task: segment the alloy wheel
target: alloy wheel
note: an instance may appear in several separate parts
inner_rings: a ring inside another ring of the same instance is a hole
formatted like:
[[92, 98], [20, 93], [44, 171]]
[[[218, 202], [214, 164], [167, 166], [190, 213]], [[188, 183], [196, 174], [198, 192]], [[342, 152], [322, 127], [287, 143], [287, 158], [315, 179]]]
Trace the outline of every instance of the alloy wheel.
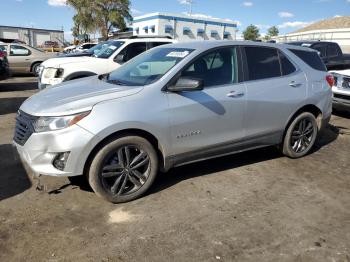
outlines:
[[292, 132], [291, 140], [291, 144], [292, 150], [296, 153], [301, 153], [309, 149], [310, 146], [312, 146], [312, 142], [315, 134], [315, 128], [312, 121], [308, 118], [304, 118], [300, 120], [300, 121], [296, 123]]
[[149, 155], [143, 150], [134, 145], [127, 145], [118, 149], [117, 151], [110, 154], [106, 157], [101, 169], [100, 174], [102, 184], [106, 191], [115, 196], [121, 196], [131, 194], [139, 190], [146, 182], [150, 174], [151, 164]]

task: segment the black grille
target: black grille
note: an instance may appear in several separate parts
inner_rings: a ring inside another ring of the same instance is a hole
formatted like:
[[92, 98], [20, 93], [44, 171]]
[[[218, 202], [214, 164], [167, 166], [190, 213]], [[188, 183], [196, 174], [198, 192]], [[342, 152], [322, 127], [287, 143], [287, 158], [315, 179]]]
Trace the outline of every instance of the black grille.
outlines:
[[334, 97], [337, 98], [347, 100], [349, 100], [350, 102], [350, 96], [347, 95], [337, 94], [335, 92]]
[[21, 111], [19, 111], [16, 118], [16, 124], [14, 137], [14, 141], [20, 145], [24, 145], [32, 134], [33, 134], [34, 130], [33, 125], [34, 121], [38, 118], [27, 114]]

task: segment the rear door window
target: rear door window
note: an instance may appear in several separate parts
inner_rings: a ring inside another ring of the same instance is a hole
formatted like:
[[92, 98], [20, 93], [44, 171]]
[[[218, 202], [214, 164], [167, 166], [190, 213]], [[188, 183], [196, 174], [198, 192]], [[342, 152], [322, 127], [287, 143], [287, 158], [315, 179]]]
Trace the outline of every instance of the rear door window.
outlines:
[[308, 51], [292, 49], [288, 49], [297, 56], [307, 64], [311, 67], [316, 70], [323, 71], [327, 71], [327, 69], [317, 52]]
[[270, 78], [277, 77], [281, 77], [281, 68], [279, 60], [278, 50], [274, 48], [249, 46], [245, 48], [246, 59], [247, 63], [248, 75], [249, 80], [257, 80]]
[[296, 70], [295, 66], [291, 63], [291, 62], [286, 56], [286, 55], [281, 52], [279, 52], [279, 54], [281, 66], [282, 75], [285, 76], [294, 73]]
[[339, 55], [338, 52], [337, 46], [333, 44], [328, 44], [327, 49], [327, 53], [329, 57], [337, 57]]
[[326, 45], [322, 44], [316, 44], [314, 45], [310, 48], [317, 50], [320, 54], [321, 57], [326, 57]]

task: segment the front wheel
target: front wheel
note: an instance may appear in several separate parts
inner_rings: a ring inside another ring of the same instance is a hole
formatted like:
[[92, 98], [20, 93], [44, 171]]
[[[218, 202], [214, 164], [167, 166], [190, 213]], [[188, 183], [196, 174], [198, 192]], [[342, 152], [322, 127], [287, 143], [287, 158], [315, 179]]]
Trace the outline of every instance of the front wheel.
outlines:
[[130, 201], [138, 198], [144, 194], [152, 185], [157, 174], [158, 168], [158, 159], [156, 151], [150, 143], [144, 138], [136, 136], [124, 136], [110, 142], [101, 148], [93, 159], [88, 173], [89, 183], [92, 188], [97, 195], [113, 203], [120, 203]]
[[299, 158], [305, 156], [311, 150], [315, 143], [318, 133], [318, 127], [316, 119], [314, 115], [308, 112], [304, 112], [295, 118], [290, 125], [287, 130], [284, 138], [283, 145], [283, 154], [291, 158]]

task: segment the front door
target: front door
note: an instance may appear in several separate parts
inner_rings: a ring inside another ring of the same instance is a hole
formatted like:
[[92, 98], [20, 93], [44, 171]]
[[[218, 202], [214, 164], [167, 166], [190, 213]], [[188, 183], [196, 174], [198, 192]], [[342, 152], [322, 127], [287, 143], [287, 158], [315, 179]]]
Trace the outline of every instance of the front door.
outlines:
[[245, 134], [243, 126], [245, 107], [245, 85], [240, 82], [238, 74], [238, 63], [237, 48], [233, 47], [227, 47], [208, 52], [201, 56], [188, 66], [181, 73], [181, 77], [188, 77], [198, 79], [202, 79], [204, 83], [204, 89], [200, 91], [193, 91], [177, 93], [168, 92], [170, 122], [171, 130], [172, 155], [176, 155], [182, 153], [199, 151], [208, 147], [213, 148], [222, 146], [230, 142], [243, 138]]

